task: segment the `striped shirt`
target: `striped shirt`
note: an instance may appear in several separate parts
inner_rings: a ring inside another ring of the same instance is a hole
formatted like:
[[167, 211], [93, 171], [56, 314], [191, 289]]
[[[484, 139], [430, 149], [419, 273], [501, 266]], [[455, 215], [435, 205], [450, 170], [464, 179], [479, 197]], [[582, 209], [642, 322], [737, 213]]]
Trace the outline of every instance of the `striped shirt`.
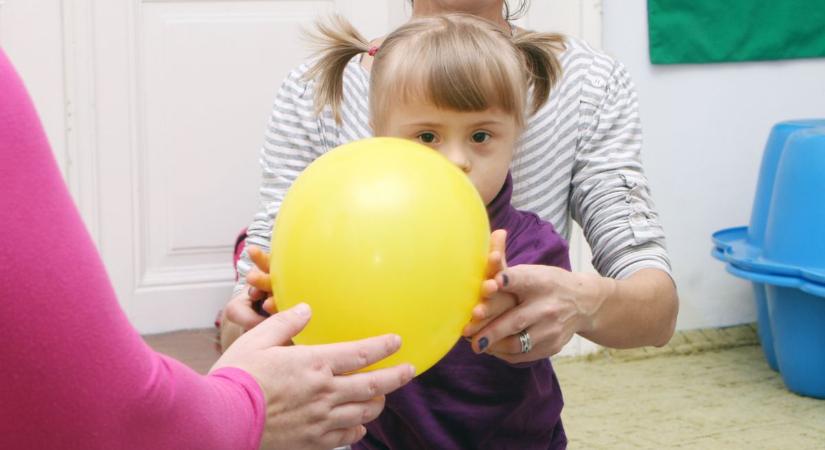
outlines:
[[[624, 66], [580, 40], [567, 38], [565, 51], [559, 56], [564, 74], [546, 104], [530, 119], [514, 156], [511, 169], [515, 183], [512, 203], [519, 209], [531, 211], [553, 224], [562, 236], [569, 238], [572, 218], [580, 224], [593, 251], [593, 265], [603, 276], [624, 278], [643, 268], [655, 268], [670, 273], [670, 263], [666, 252], [664, 235], [655, 210], [641, 162], [642, 133], [635, 88]], [[369, 74], [354, 57], [345, 70], [341, 125], [337, 124], [328, 108], [318, 117], [313, 108], [313, 81], [304, 81], [307, 63], [292, 71], [282, 85], [274, 103], [260, 156], [263, 178], [260, 190], [261, 207], [248, 229], [247, 244], [269, 249], [272, 226], [286, 192], [299, 174], [315, 159], [337, 146], [370, 136], [368, 102]], [[245, 274], [253, 267], [245, 251], [237, 265], [241, 276], [236, 292], [243, 287]]]

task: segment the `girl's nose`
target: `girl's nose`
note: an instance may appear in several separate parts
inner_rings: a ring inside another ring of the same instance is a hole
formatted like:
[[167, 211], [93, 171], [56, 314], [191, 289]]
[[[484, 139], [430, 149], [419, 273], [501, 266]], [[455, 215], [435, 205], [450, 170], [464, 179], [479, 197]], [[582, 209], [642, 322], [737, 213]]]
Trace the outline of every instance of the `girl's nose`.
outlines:
[[459, 146], [451, 146], [446, 148], [444, 153], [447, 158], [464, 172], [469, 173], [472, 168], [472, 164], [467, 151]]

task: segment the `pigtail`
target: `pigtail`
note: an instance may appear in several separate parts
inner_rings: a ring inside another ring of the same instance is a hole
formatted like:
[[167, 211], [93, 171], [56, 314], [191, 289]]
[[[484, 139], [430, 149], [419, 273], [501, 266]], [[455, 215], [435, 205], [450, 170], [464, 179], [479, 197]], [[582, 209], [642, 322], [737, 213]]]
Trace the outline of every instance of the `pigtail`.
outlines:
[[546, 102], [552, 89], [561, 77], [562, 73], [561, 64], [556, 54], [564, 50], [564, 38], [561, 34], [529, 31], [520, 31], [515, 34], [512, 39], [515, 46], [521, 53], [529, 78], [528, 83], [533, 89], [532, 108], [530, 114], [535, 114]]
[[369, 43], [347, 20], [340, 16], [334, 15], [325, 20], [317, 22], [315, 32], [307, 35], [308, 39], [315, 50], [313, 63], [304, 76], [304, 80], [316, 80], [315, 89], [314, 105], [316, 114], [320, 114], [327, 105], [331, 106], [336, 123], [341, 123], [341, 114], [340, 110], [343, 99], [344, 71], [350, 60], [354, 57], [369, 50]]

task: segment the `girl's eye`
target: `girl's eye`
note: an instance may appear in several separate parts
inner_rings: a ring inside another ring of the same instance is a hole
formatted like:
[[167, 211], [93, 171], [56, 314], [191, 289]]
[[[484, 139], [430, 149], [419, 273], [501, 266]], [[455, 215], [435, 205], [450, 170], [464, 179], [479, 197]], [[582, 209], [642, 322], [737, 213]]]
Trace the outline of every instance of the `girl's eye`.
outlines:
[[476, 132], [472, 135], [472, 139], [474, 143], [483, 143], [487, 142], [490, 138], [491, 136], [489, 133], [480, 131]]
[[423, 143], [428, 144], [435, 142], [436, 138], [435, 134], [430, 132], [424, 132], [418, 135], [418, 139]]

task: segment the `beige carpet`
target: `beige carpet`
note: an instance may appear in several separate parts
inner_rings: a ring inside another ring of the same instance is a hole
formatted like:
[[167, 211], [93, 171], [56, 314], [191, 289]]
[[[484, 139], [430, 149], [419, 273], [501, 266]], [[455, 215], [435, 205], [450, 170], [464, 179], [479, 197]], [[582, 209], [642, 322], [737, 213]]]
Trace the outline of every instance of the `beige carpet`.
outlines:
[[786, 390], [778, 373], [770, 370], [763, 357], [752, 325], [725, 329], [703, 330], [678, 333], [669, 345], [661, 349], [643, 349], [628, 351], [607, 351], [586, 357], [554, 360], [565, 399], [563, 418], [572, 449], [613, 449], [630, 448], [653, 449], [685, 448], [704, 449], [825, 449], [825, 401], [798, 396]]

